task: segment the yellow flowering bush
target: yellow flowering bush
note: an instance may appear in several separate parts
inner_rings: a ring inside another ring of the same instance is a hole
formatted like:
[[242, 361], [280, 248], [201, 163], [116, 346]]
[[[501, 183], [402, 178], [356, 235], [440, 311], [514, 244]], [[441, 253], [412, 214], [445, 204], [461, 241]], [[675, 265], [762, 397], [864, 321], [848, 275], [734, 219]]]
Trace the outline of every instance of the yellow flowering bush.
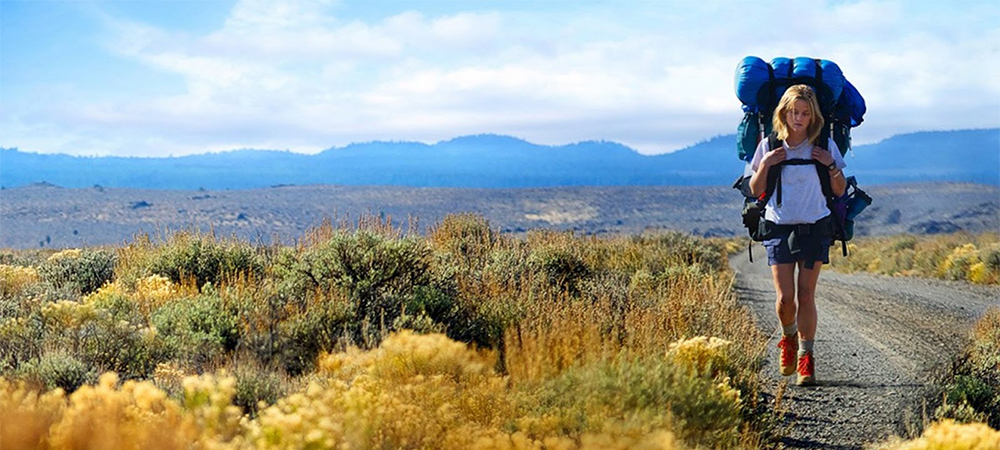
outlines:
[[474, 351], [441, 335], [417, 335], [407, 330], [386, 338], [381, 347], [368, 352], [352, 349], [347, 352], [320, 356], [318, 374], [321, 378], [310, 383], [306, 390], [279, 400], [277, 404], [262, 411], [250, 435], [257, 448], [333, 448], [343, 446], [351, 448], [468, 448], [479, 438], [493, 434], [511, 414], [513, 406], [507, 396], [507, 381], [492, 371], [494, 356]]
[[135, 291], [132, 295], [133, 300], [136, 302], [144, 316], [147, 316], [153, 311], [166, 303], [183, 295], [182, 290], [168, 278], [160, 275], [152, 275], [147, 277], [142, 278], [137, 281]]
[[683, 340], [669, 344], [667, 355], [674, 363], [699, 373], [710, 373], [714, 375], [729, 365], [729, 361], [726, 349], [731, 345], [730, 341], [713, 337], [698, 336], [694, 338]]
[[46, 325], [57, 331], [61, 332], [70, 329], [78, 328], [86, 322], [95, 318], [95, 307], [93, 303], [83, 303], [67, 300], [64, 300], [53, 303], [49, 303], [42, 307], [41, 311], [41, 315]]
[[39, 281], [39, 277], [36, 269], [32, 267], [0, 264], [0, 297], [14, 297], [22, 294], [27, 287]]
[[834, 269], [849, 272], [862, 271], [894, 276], [918, 276], [967, 281], [978, 284], [1000, 284], [1000, 236], [995, 233], [985, 233], [974, 235], [963, 233], [926, 236], [861, 237], [848, 245], [849, 256], [845, 258], [835, 252], [831, 253], [831, 261]]
[[919, 438], [908, 441], [890, 443], [877, 447], [877, 450], [995, 450], [1000, 448], [1000, 431], [995, 430], [982, 423], [964, 424], [957, 423], [951, 420], [944, 420], [930, 425]]
[[208, 449], [243, 448], [241, 411], [230, 404], [233, 383], [232, 378], [208, 376], [185, 378], [185, 396], [183, 405], [149, 382], [130, 380], [120, 384], [116, 373], [104, 373], [95, 386], [83, 386], [68, 396], [59, 388], [40, 395], [22, 382], [13, 383], [0, 377], [0, 440], [6, 448], [76, 449], [81, 448], [104, 450], [135, 449]]
[[35, 389], [28, 386], [23, 382], [12, 382], [0, 377], [0, 442], [5, 448], [20, 449], [45, 448], [50, 428], [58, 421], [66, 407], [64, 390], [56, 389], [41, 394]]
[[969, 268], [967, 276], [968, 281], [977, 284], [987, 284], [996, 283], [996, 274], [990, 272], [987, 265], [983, 262], [980, 261], [972, 264]]
[[54, 254], [50, 256], [47, 260], [49, 262], [55, 262], [63, 260], [74, 259], [79, 259], [83, 255], [83, 251], [80, 249], [65, 249]]
[[207, 374], [199, 376], [186, 377], [182, 382], [184, 389], [184, 405], [198, 430], [201, 443], [207, 448], [217, 448], [223, 443], [229, 443], [235, 447], [243, 442], [241, 421], [243, 417], [242, 410], [238, 407], [233, 405], [232, 401], [236, 391], [236, 379], [223, 372], [217, 376]]
[[966, 279], [969, 269], [973, 264], [980, 263], [976, 246], [970, 243], [955, 248], [940, 264], [938, 270], [940, 276], [947, 279], [958, 280]]
[[118, 282], [112, 282], [104, 285], [94, 292], [84, 296], [82, 302], [86, 304], [90, 304], [100, 308], [105, 308], [122, 297], [127, 297], [129, 293], [125, 286]]

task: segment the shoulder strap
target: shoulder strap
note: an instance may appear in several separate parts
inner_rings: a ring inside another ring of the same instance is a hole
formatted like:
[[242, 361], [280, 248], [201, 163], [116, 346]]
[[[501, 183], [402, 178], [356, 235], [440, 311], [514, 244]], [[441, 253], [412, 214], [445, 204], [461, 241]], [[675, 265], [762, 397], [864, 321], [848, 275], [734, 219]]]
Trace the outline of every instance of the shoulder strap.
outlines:
[[832, 189], [831, 178], [828, 168], [820, 162], [813, 160], [821, 186], [821, 189], [825, 197], [829, 200], [834, 200], [836, 197]]
[[767, 152], [775, 149], [782, 145], [783, 145], [783, 141], [777, 138], [776, 133], [770, 133], [767, 137], [768, 141], [768, 145]]
[[[777, 191], [778, 199], [778, 206], [781, 206], [780, 181], [780, 175], [785, 162], [781, 162], [771, 167], [768, 173], [764, 194], [760, 197], [761, 207], [765, 207], [773, 194]], [[772, 133], [767, 136], [768, 144], [767, 151], [771, 151], [783, 145], [783, 140], [778, 139], [775, 133]]]

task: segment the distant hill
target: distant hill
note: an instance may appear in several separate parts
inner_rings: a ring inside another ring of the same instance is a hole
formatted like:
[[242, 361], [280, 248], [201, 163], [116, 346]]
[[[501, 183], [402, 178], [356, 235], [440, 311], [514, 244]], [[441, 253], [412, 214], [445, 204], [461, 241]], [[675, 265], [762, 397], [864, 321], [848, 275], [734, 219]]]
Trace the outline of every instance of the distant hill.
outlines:
[[[461, 137], [431, 145], [411, 142], [374, 142], [353, 144], [312, 155], [266, 150], [244, 150], [170, 158], [80, 157], [27, 153], [12, 149], [0, 149], [0, 185], [7, 188], [43, 182], [65, 187], [90, 187], [95, 186], [158, 189], [242, 189], [286, 185], [387, 185], [421, 187], [473, 187], [480, 188], [572, 186], [712, 186], [729, 185], [742, 169], [742, 163], [735, 156], [735, 135], [719, 136], [671, 154], [646, 156], [616, 142], [590, 141], [561, 146], [536, 145], [513, 137], [487, 134]], [[864, 185], [918, 181], [951, 181], [1000, 185], [1000, 129], [912, 133], [896, 136], [875, 144], [859, 146], [847, 160], [850, 173], [857, 175]]]

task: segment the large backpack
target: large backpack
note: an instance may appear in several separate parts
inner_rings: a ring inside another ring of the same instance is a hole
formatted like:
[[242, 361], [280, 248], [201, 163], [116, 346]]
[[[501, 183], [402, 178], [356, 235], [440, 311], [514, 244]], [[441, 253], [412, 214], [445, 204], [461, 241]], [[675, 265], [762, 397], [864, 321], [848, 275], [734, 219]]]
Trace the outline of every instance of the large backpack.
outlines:
[[831, 61], [808, 58], [776, 58], [769, 64], [753, 56], [742, 59], [736, 70], [736, 94], [743, 104], [744, 118], [738, 128], [737, 147], [739, 158], [746, 162], [743, 174], [732, 186], [744, 194], [742, 220], [751, 238], [750, 244], [769, 239], [771, 234], [764, 219], [764, 209], [772, 196], [777, 195], [776, 202], [781, 203], [781, 168], [787, 165], [811, 164], [816, 166], [822, 189], [832, 216], [832, 239], [842, 241], [843, 255], [847, 256], [847, 241], [853, 238], [853, 221], [861, 211], [871, 203], [871, 198], [857, 186], [855, 177], [847, 177], [848, 185], [843, 195], [837, 197], [832, 191], [828, 169], [814, 160], [790, 160], [779, 164], [770, 170], [765, 191], [759, 198], [750, 193], [749, 180], [753, 173], [749, 164], [761, 139], [768, 139], [768, 152], [782, 145], [771, 130], [773, 113], [781, 97], [789, 86], [803, 84], [811, 86], [817, 94], [818, 102], [826, 124], [817, 140], [817, 146], [827, 149], [829, 139], [833, 138], [843, 157], [850, 148], [850, 129], [861, 124], [865, 110], [864, 101], [860, 94], [844, 77], [839, 67]]

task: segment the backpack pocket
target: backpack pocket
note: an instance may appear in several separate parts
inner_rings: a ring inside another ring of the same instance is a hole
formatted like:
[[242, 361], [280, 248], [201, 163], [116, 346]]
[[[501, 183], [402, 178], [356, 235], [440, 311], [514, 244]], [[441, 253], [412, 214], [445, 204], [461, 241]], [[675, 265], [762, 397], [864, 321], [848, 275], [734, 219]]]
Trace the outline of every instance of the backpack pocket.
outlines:
[[749, 235], [754, 241], [762, 241], [761, 234], [762, 228], [766, 231], [766, 227], [760, 206], [757, 202], [751, 199], [747, 199], [744, 203], [742, 213], [742, 219], [744, 227], [746, 228]]

